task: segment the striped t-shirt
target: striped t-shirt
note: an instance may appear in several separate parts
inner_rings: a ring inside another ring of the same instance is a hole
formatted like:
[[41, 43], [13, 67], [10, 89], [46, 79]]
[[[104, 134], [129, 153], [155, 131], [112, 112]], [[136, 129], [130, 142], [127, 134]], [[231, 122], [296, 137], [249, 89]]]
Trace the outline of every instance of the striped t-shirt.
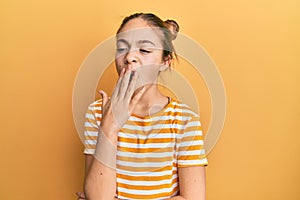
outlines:
[[[208, 162], [204, 151], [203, 136], [199, 116], [195, 113], [186, 105], [172, 98], [169, 103], [160, 111], [150, 116], [143, 117], [132, 114], [126, 123], [118, 133], [117, 152], [116, 179], [117, 187], [116, 196], [121, 199], [164, 199], [179, 195], [179, 183], [177, 169], [181, 167], [198, 166], [207, 166]], [[84, 138], [85, 138], [85, 154], [94, 154], [96, 146], [98, 134], [98, 130], [101, 122], [102, 113], [101, 112], [102, 100], [97, 100], [89, 105], [86, 115]]]

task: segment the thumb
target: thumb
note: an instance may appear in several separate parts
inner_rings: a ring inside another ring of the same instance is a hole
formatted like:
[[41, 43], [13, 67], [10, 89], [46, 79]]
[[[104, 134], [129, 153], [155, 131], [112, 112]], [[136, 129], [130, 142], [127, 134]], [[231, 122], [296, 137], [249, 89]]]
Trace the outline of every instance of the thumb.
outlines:
[[105, 106], [108, 100], [108, 96], [107, 93], [102, 90], [99, 91], [99, 92], [102, 97], [103, 105], [104, 106]]

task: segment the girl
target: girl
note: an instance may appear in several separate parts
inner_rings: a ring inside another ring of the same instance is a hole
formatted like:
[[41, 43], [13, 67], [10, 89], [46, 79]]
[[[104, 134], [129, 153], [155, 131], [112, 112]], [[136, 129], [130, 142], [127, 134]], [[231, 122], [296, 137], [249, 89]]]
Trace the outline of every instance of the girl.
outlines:
[[84, 188], [85, 193], [78, 193], [79, 199], [99, 200], [118, 199], [174, 199], [205, 200], [205, 168], [207, 161], [203, 145], [203, 137], [198, 115], [191, 110], [188, 106], [177, 100], [163, 95], [158, 89], [157, 79], [160, 72], [169, 69], [172, 61], [176, 55], [172, 42], [179, 30], [178, 24], [172, 20], [163, 21], [155, 15], [150, 13], [137, 13], [125, 18], [117, 32], [116, 41], [117, 48], [115, 62], [119, 78], [110, 99], [104, 91], [100, 91], [103, 98], [90, 104], [86, 115], [85, 130], [85, 142], [86, 168]]

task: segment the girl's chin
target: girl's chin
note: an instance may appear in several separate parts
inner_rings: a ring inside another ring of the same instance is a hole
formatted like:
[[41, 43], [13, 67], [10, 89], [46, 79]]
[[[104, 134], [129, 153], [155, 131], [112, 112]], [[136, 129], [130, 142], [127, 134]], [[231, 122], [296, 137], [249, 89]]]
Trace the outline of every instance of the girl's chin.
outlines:
[[147, 79], [149, 80], [141, 79], [138, 78], [136, 85], [136, 90], [139, 89], [140, 89], [144, 86], [147, 86], [145, 87], [150, 86], [152, 86], [150, 85], [156, 84], [156, 80], [154, 79], [155, 80], [151, 80]]

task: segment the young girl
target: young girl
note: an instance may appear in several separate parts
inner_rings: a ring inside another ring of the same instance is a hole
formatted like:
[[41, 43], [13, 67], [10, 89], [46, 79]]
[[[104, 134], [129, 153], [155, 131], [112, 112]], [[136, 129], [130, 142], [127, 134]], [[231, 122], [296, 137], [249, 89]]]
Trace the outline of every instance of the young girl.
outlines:
[[86, 115], [85, 130], [85, 140], [86, 170], [84, 187], [85, 193], [78, 193], [79, 199], [99, 200], [120, 199], [174, 199], [205, 200], [205, 166], [207, 165], [199, 116], [186, 105], [179, 101], [163, 95], [158, 88], [157, 79], [160, 72], [169, 69], [172, 61], [176, 55], [172, 42], [179, 30], [178, 24], [172, 20], [163, 21], [154, 14], [136, 13], [124, 19], [117, 33], [116, 40], [117, 48], [115, 62], [119, 78], [110, 99], [104, 91], [100, 91], [103, 98], [90, 104]]

